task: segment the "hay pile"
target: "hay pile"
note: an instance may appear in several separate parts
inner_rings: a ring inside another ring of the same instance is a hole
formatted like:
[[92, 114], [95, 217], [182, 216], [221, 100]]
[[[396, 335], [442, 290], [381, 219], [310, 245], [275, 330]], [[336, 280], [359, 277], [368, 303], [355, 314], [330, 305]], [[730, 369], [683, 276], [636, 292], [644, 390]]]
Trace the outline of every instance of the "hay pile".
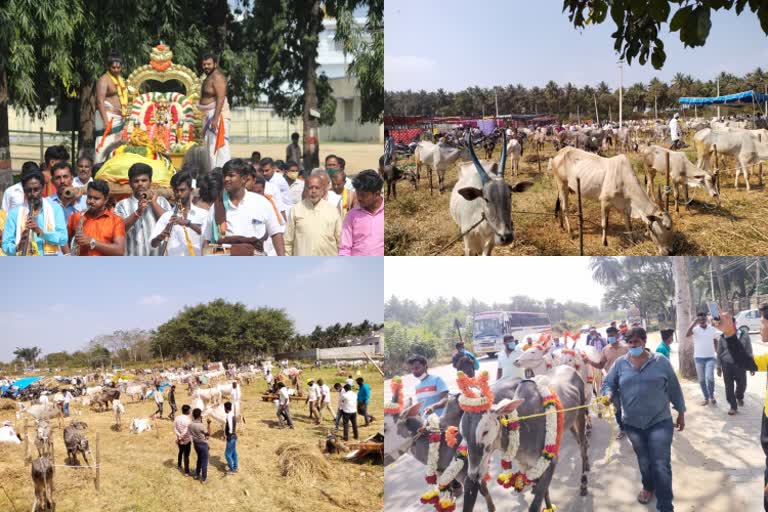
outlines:
[[280, 475], [284, 477], [297, 479], [303, 482], [311, 483], [315, 482], [318, 478], [326, 480], [331, 476], [331, 466], [322, 454], [314, 446], [290, 442], [281, 444], [276, 451], [278, 457], [278, 467]]
[[7, 411], [5, 410], [15, 411], [17, 408], [16, 402], [13, 400], [6, 398], [0, 398], [0, 411]]

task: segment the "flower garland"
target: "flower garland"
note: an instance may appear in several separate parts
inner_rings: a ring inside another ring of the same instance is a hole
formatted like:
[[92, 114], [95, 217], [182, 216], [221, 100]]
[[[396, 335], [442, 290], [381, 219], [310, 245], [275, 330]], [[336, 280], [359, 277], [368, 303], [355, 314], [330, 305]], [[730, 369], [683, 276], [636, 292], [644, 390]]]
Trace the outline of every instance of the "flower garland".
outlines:
[[392, 394], [392, 402], [386, 404], [385, 402], [384, 413], [390, 415], [396, 415], [401, 413], [404, 407], [404, 397], [402, 392], [403, 386], [402, 379], [399, 377], [395, 377], [390, 381], [390, 386]]
[[457, 373], [457, 384], [461, 392], [458, 399], [461, 409], [466, 412], [475, 413], [481, 413], [489, 410], [493, 403], [494, 398], [492, 392], [488, 383], [489, 375], [486, 370], [476, 377], [472, 378], [460, 371]]
[[461, 444], [457, 450], [456, 456], [437, 481], [437, 486], [421, 496], [421, 503], [434, 505], [437, 512], [453, 512], [455, 509], [455, 500], [453, 496], [449, 491], [449, 486], [462, 470], [466, 462], [468, 454], [467, 444]]
[[436, 413], [431, 413], [427, 419], [427, 428], [429, 445], [428, 450], [427, 467], [425, 479], [428, 484], [437, 485], [437, 468], [439, 457], [439, 449], [442, 436], [439, 424], [439, 418]]
[[[513, 487], [518, 492], [522, 492], [526, 486], [530, 485], [539, 478], [547, 469], [554, 458], [558, 455], [564, 428], [564, 418], [563, 407], [555, 392], [546, 387], [548, 394], [542, 398], [542, 404], [546, 417], [546, 429], [544, 445], [541, 455], [535, 465], [526, 472], [519, 471], [514, 473], [507, 471], [500, 474], [496, 481], [505, 488]], [[513, 412], [511, 421], [507, 422], [506, 426], [509, 432], [509, 444], [502, 457], [502, 469], [510, 470], [520, 442], [519, 421], [517, 414]]]

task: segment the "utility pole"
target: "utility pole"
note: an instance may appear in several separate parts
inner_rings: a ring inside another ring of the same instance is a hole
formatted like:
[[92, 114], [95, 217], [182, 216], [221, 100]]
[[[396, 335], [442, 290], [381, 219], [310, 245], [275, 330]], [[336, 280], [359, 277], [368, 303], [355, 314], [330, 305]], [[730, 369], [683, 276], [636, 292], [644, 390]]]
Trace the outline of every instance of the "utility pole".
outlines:
[[495, 104], [496, 117], [497, 119], [499, 115], [498, 106], [498, 97], [497, 90], [494, 86]]
[[599, 119], [599, 115], [596, 97], [596, 93], [593, 93], [594, 105], [595, 105], [596, 121], [598, 127], [600, 124]]
[[[719, 98], [720, 94], [720, 86], [719, 75], [717, 78], [717, 95]], [[718, 120], [720, 117], [720, 107], [718, 103], [717, 110], [717, 114]]]
[[623, 60], [619, 60], [618, 64], [620, 72], [620, 78], [619, 99], [619, 126], [621, 129], [623, 120]]
[[657, 101], [657, 95], [655, 95], [654, 98], [654, 106], [655, 118], [658, 119]]

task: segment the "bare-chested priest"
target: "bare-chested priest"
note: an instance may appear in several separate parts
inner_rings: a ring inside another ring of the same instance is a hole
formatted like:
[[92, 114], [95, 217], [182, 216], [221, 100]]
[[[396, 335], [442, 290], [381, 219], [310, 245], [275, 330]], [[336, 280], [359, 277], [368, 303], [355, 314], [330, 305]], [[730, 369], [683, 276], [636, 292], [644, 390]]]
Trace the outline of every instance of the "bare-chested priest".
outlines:
[[122, 75], [122, 59], [120, 55], [112, 52], [107, 59], [106, 63], [108, 71], [100, 77], [96, 85], [96, 94], [98, 114], [95, 121], [96, 150], [95, 155], [95, 163], [103, 162], [109, 157], [108, 153], [114, 149], [114, 143], [118, 141], [125, 122], [128, 97], [127, 88]]
[[204, 53], [201, 57], [201, 66], [206, 76], [201, 88], [199, 107], [204, 116], [203, 125], [203, 133], [204, 141], [209, 153], [211, 168], [221, 167], [230, 160], [230, 131], [231, 113], [226, 95], [227, 85], [226, 78], [217, 66], [217, 57], [211, 53]]

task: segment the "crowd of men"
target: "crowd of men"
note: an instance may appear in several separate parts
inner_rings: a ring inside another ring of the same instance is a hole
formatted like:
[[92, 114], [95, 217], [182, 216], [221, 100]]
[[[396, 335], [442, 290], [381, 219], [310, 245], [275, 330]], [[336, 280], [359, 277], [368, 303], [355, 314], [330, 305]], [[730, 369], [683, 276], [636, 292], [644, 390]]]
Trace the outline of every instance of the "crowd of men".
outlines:
[[[65, 146], [52, 146], [46, 150], [42, 167], [31, 161], [23, 164], [20, 182], [8, 188], [3, 194], [0, 224], [3, 255], [66, 255], [189, 256], [215, 254], [256, 255], [330, 256], [383, 255], [383, 181], [376, 170], [361, 171], [353, 180], [346, 176], [344, 159], [335, 155], [326, 156], [324, 167], [305, 173], [296, 162], [277, 161], [254, 152], [250, 160], [236, 158], [226, 162], [222, 168], [206, 169], [189, 162], [171, 178], [172, 202], [152, 186], [152, 167], [142, 163], [134, 163], [127, 172], [132, 195], [114, 203], [108, 182], [93, 178], [94, 164], [88, 156], [81, 157], [72, 166]], [[297, 133], [287, 153], [295, 151]]]

